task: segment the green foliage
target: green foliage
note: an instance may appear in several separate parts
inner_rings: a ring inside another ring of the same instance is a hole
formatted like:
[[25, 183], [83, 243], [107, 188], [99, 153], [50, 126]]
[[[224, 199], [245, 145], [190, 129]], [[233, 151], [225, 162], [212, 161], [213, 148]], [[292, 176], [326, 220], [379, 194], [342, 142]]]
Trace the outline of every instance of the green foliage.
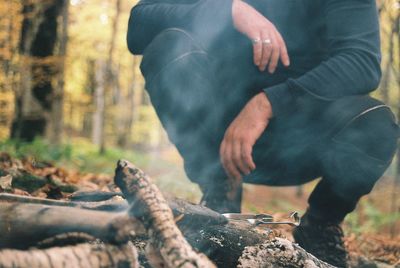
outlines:
[[69, 144], [55, 145], [51, 145], [49, 142], [42, 139], [36, 139], [31, 143], [24, 142], [13, 140], [6, 140], [0, 142], [0, 151], [9, 153], [12, 156], [16, 158], [22, 158], [29, 157], [43, 161], [58, 161], [63, 159], [70, 160], [72, 156], [72, 146]]
[[0, 151], [9, 153], [12, 156], [16, 158], [29, 158], [38, 161], [52, 162], [59, 166], [75, 169], [84, 172], [102, 173], [113, 174], [117, 160], [121, 158], [126, 158], [140, 166], [146, 166], [147, 157], [141, 154], [114, 148], [107, 149], [104, 154], [100, 155], [99, 152], [98, 147], [89, 142], [88, 140], [80, 138], [76, 138], [60, 145], [54, 145], [43, 139], [35, 139], [35, 141], [31, 143], [25, 143], [12, 140], [0, 141]]

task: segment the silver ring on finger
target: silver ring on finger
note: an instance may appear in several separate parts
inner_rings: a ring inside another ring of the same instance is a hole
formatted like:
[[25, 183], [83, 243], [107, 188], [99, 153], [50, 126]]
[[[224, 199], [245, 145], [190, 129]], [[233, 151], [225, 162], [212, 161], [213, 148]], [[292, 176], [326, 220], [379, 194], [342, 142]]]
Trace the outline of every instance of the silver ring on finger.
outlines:
[[271, 39], [264, 39], [262, 42], [263, 45], [267, 45], [267, 46], [271, 45], [272, 42]]
[[253, 44], [257, 44], [262, 40], [259, 38], [255, 38], [251, 40]]

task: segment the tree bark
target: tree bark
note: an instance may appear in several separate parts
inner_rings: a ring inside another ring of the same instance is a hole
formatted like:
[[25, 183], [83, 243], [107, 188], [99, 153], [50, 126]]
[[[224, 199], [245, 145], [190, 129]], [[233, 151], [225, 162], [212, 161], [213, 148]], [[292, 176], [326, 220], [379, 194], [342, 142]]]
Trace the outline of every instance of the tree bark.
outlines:
[[53, 108], [53, 88], [52, 83], [58, 71], [57, 61], [57, 57], [54, 57], [54, 50], [57, 38], [58, 17], [64, 4], [64, 0], [53, 0], [51, 1], [23, 1], [23, 13], [24, 17], [22, 26], [20, 46], [21, 62], [20, 72], [21, 76], [20, 88], [16, 95], [16, 111], [11, 133], [11, 137], [28, 141], [32, 141], [35, 136], [44, 136], [49, 118]]
[[93, 237], [102, 241], [115, 244], [120, 244], [126, 241], [134, 235], [145, 233], [141, 223], [137, 220], [130, 218], [124, 213], [111, 213], [68, 207], [51, 206], [35, 204], [11, 203], [0, 202], [0, 248], [7, 248], [26, 249], [39, 244], [43, 241], [62, 234], [71, 234], [70, 239], [80, 239], [81, 234], [89, 235], [83, 237]]
[[121, 246], [117, 246], [105, 244], [80, 244], [75, 246], [61, 247], [53, 247], [45, 250], [33, 249], [27, 251], [11, 250], [10, 249], [0, 250], [0, 268], [21, 268], [25, 267], [36, 268], [42, 267], [63, 268], [80, 268], [115, 267], [126, 267], [137, 268], [139, 266], [137, 253], [135, 247], [129, 243]]
[[117, 165], [115, 180], [116, 185], [118, 185], [129, 202], [133, 204], [129, 211], [130, 215], [139, 218], [143, 223], [148, 232], [149, 238], [148, 259], [153, 266], [160, 267], [158, 263], [164, 263], [166, 267], [174, 268], [175, 267], [202, 267], [207, 268], [216, 267], [205, 255], [195, 252], [176, 225], [174, 219], [172, 212], [166, 201], [157, 187], [153, 184], [148, 176], [128, 162], [120, 160]]
[[46, 130], [46, 135], [52, 143], [57, 144], [61, 142], [63, 131], [63, 113], [64, 103], [65, 65], [65, 61], [67, 49], [68, 39], [69, 6], [69, 1], [65, 0], [62, 8], [61, 15], [61, 24], [58, 31], [57, 35], [59, 36], [57, 44], [58, 69], [56, 83], [53, 94], [53, 108], [49, 120], [49, 125]]
[[105, 82], [106, 84], [105, 77], [105, 72], [106, 64], [104, 60], [101, 59], [96, 62], [96, 70], [95, 77], [96, 85], [94, 94], [96, 99], [94, 100], [95, 106], [95, 110], [93, 114], [93, 120], [92, 139], [93, 143], [99, 146], [101, 151], [104, 144], [104, 127], [105, 105]]
[[[135, 96], [134, 92], [135, 82], [136, 78], [133, 71], [127, 87], [127, 92], [125, 98], [120, 90], [117, 98], [116, 99], [116, 105], [119, 109], [118, 116], [116, 120], [117, 138], [117, 145], [122, 148], [126, 148], [130, 143], [131, 132], [134, 119], [134, 111], [135, 107], [134, 100]], [[135, 67], [135, 56], [132, 59], [132, 71]]]
[[240, 258], [238, 268], [274, 268], [278, 267], [287, 268], [334, 268], [334, 266], [328, 264], [318, 259], [304, 250], [296, 244], [294, 244], [285, 239], [280, 238], [276, 238], [266, 243], [260, 244], [255, 246], [247, 247]]

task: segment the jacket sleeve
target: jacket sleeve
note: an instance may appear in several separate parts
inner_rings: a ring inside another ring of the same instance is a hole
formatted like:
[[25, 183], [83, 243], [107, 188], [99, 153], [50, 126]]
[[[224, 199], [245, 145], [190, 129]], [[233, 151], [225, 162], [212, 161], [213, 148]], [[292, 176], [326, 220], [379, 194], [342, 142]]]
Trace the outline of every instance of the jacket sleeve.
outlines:
[[299, 95], [308, 94], [321, 100], [332, 101], [346, 96], [367, 94], [377, 88], [381, 78], [380, 59], [381, 59], [378, 15], [375, 0], [322, 0], [322, 10], [325, 21], [328, 59], [310, 71], [295, 79], [289, 79], [285, 82], [269, 88], [263, 89], [271, 103], [274, 115], [277, 116], [287, 109]]
[[131, 11], [128, 27], [127, 42], [129, 50], [134, 54], [142, 54], [144, 50], [157, 34], [168, 28], [179, 28], [195, 32], [199, 34], [216, 35], [228, 29], [233, 29], [232, 15], [232, 0], [141, 0]]

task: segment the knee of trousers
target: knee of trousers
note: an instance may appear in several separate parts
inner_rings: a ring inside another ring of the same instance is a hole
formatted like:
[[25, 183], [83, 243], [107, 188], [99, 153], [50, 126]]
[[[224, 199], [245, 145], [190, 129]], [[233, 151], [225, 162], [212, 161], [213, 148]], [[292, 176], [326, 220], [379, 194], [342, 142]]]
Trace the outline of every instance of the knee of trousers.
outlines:
[[385, 105], [381, 102], [367, 96], [361, 96], [357, 97], [353, 97], [339, 101], [327, 109], [327, 114], [331, 116], [327, 120], [333, 122], [333, 126], [332, 131], [328, 139], [328, 145], [322, 157], [325, 176], [330, 179], [337, 193], [343, 195], [348, 199], [350, 194], [355, 198], [366, 194], [370, 192], [376, 182], [382, 175], [390, 164], [396, 150], [399, 136], [399, 128], [396, 123], [395, 118], [389, 107]]
[[146, 82], [145, 87], [149, 95], [153, 105], [163, 124], [163, 117], [183, 117], [182, 115], [196, 114], [198, 109], [203, 109], [203, 103], [211, 103], [208, 93], [212, 88], [210, 76], [210, 67], [208, 55], [201, 47], [200, 43], [188, 32], [184, 30], [176, 28], [170, 28], [159, 33], [149, 45], [144, 52], [141, 66], [141, 70]]
[[[146, 88], [151, 88], [152, 83], [157, 79], [164, 69], [168, 69], [175, 64], [185, 64], [184, 58], [196, 55], [207, 55], [200, 42], [196, 40], [192, 34], [185, 30], [178, 28], [169, 28], [159, 33], [146, 48], [143, 54], [143, 58], [140, 67], [142, 73], [146, 81]], [[190, 65], [186, 67], [190, 69]]]

